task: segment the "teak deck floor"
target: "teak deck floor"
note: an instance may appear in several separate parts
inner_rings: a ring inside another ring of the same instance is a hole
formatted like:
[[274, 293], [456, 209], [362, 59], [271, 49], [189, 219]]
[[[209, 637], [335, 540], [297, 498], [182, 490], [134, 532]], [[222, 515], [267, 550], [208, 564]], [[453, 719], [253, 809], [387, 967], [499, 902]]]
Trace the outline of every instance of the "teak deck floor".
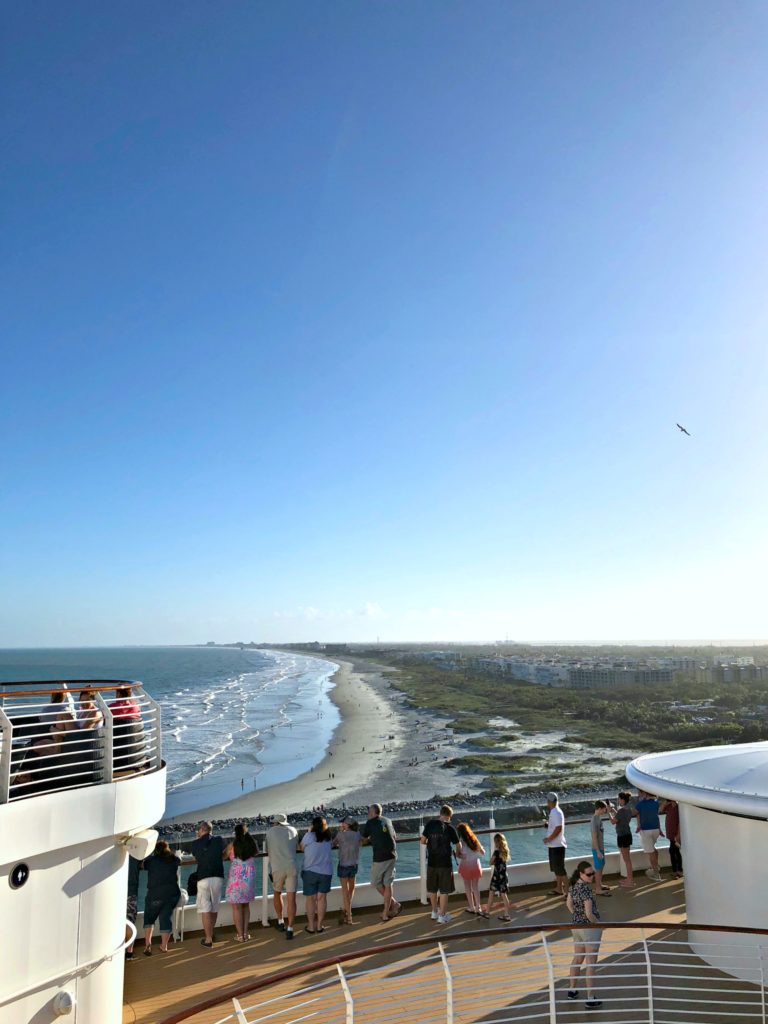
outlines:
[[[407, 905], [399, 918], [382, 925], [377, 907], [355, 911], [354, 926], [337, 926], [335, 914], [327, 918], [328, 931], [319, 937], [304, 933], [304, 920], [298, 921], [295, 941], [289, 942], [274, 928], [263, 928], [257, 923], [251, 925], [251, 940], [246, 944], [234, 943], [232, 929], [220, 929], [213, 950], [200, 946], [200, 933], [193, 934], [162, 955], [155, 944], [152, 958], [142, 956], [143, 941], [137, 941], [135, 959], [126, 963], [123, 1024], [158, 1024], [178, 1011], [221, 993], [221, 1005], [190, 1018], [193, 1024], [212, 1024], [232, 1012], [232, 1003], [225, 993], [260, 977], [302, 965], [387, 943], [434, 935], [435, 945], [390, 954], [391, 961], [433, 954], [442, 936], [503, 924], [493, 921], [480, 921], [462, 912], [466, 901], [457, 893], [451, 900], [452, 924], [438, 927], [429, 917], [428, 909], [418, 904]], [[658, 885], [638, 880], [638, 888], [629, 892], [614, 889], [614, 898], [600, 902], [604, 921], [630, 921], [645, 919], [679, 923], [685, 920], [683, 882], [670, 880]], [[552, 923], [569, 920], [562, 899], [547, 895], [546, 887], [531, 887], [511, 894], [516, 903], [512, 925]], [[444, 983], [439, 973], [424, 969], [422, 994], [434, 1004], [444, 999]], [[473, 1009], [472, 1020], [493, 1021], [493, 1007], [482, 1007], [482, 985], [478, 1004]], [[514, 956], [513, 944], [524, 945], [526, 936], [505, 938], [505, 952]], [[296, 988], [296, 981], [270, 988], [269, 995]], [[366, 1014], [363, 1007], [354, 1019], [375, 1021], [375, 1013]], [[564, 931], [556, 934], [567, 944], [562, 953], [570, 955], [570, 939]], [[589, 1015], [577, 1013], [567, 1016], [575, 1024]], [[631, 934], [622, 932], [630, 946]], [[255, 1003], [264, 997], [250, 997]]]

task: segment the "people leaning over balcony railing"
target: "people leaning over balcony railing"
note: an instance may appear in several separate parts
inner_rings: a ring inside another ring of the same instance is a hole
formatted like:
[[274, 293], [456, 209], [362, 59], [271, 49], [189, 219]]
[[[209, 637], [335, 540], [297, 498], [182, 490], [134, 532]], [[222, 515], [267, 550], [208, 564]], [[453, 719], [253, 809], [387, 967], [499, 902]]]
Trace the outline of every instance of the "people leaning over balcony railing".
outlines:
[[337, 871], [340, 882], [342, 897], [342, 905], [339, 915], [339, 925], [353, 925], [352, 908], [359, 862], [361, 839], [358, 822], [353, 818], [347, 815], [342, 821], [339, 829], [332, 842], [332, 847], [338, 850], [338, 862]]
[[555, 877], [554, 889], [550, 891], [550, 895], [556, 895], [565, 896], [567, 887], [567, 874], [565, 866], [566, 849], [567, 845], [565, 835], [565, 820], [563, 812], [559, 805], [558, 793], [550, 792], [545, 796], [548, 810], [548, 826], [543, 841], [548, 850], [548, 857], [550, 868]]
[[459, 874], [463, 881], [465, 894], [468, 906], [464, 911], [476, 915], [482, 915], [482, 906], [480, 894], [480, 880], [482, 876], [482, 866], [481, 857], [485, 855], [485, 850], [480, 841], [468, 824], [461, 821], [456, 827], [460, 840], [459, 863]]
[[180, 857], [174, 853], [166, 841], [158, 840], [154, 851], [142, 864], [148, 875], [148, 883], [144, 911], [144, 937], [145, 943], [144, 956], [152, 956], [152, 938], [154, 925], [158, 918], [161, 938], [160, 952], [167, 952], [172, 928], [172, 916], [181, 894], [179, 879]]
[[496, 833], [493, 838], [493, 848], [490, 858], [490, 864], [493, 870], [489, 885], [488, 897], [486, 907], [482, 913], [482, 917], [489, 918], [497, 902], [502, 902], [504, 910], [499, 919], [506, 921], [511, 920], [508, 892], [509, 887], [507, 866], [510, 859], [510, 850], [505, 836], [501, 833]]
[[144, 729], [139, 703], [132, 697], [131, 687], [119, 687], [116, 691], [116, 699], [110, 703], [109, 707], [113, 717], [113, 760], [115, 777], [136, 772], [143, 768], [146, 760]]
[[225, 849], [225, 855], [230, 859], [230, 864], [225, 893], [227, 902], [231, 903], [236, 942], [244, 942], [250, 939], [248, 930], [250, 917], [250, 903], [255, 898], [256, 882], [256, 858], [259, 852], [258, 844], [248, 830], [247, 825], [243, 822], [238, 822], [235, 827], [234, 841]]
[[578, 864], [570, 879], [570, 885], [567, 897], [567, 906], [571, 914], [574, 955], [571, 965], [569, 979], [568, 999], [575, 1000], [579, 995], [577, 985], [582, 966], [584, 964], [587, 993], [586, 1007], [592, 1009], [602, 1005], [602, 1001], [594, 997], [594, 970], [602, 935], [599, 912], [593, 886], [596, 872], [589, 861], [584, 860]]
[[373, 861], [371, 871], [370, 882], [383, 897], [382, 922], [395, 917], [402, 911], [402, 905], [394, 898], [394, 883], [397, 853], [397, 837], [392, 821], [382, 815], [382, 806], [377, 803], [370, 805], [367, 820], [361, 829], [362, 845], [371, 845], [373, 852]]
[[675, 878], [683, 877], [683, 863], [680, 849], [681, 843], [679, 808], [675, 800], [667, 800], [663, 802], [662, 811], [665, 815], [665, 830], [669, 843], [669, 852], [671, 869]]
[[298, 832], [288, 821], [287, 814], [277, 813], [270, 816], [271, 825], [265, 835], [265, 851], [269, 859], [270, 876], [273, 886], [273, 903], [277, 918], [277, 928], [285, 932], [287, 941], [294, 939], [294, 924], [296, 912], [296, 897], [298, 872], [296, 859], [298, 842]]
[[616, 829], [616, 840], [625, 869], [626, 877], [619, 882], [619, 886], [623, 888], [634, 888], [633, 870], [631, 858], [631, 850], [633, 839], [631, 829], [632, 819], [635, 813], [631, 805], [631, 793], [623, 791], [618, 794], [618, 808], [609, 802], [608, 811], [610, 820]]
[[306, 908], [307, 924], [305, 931], [310, 934], [317, 934], [325, 931], [324, 922], [327, 906], [327, 895], [330, 890], [332, 878], [331, 834], [324, 816], [315, 816], [312, 821], [311, 828], [303, 837], [298, 848], [304, 855], [302, 877]]
[[445, 804], [440, 808], [439, 816], [427, 822], [423, 829], [419, 842], [426, 846], [427, 864], [426, 886], [431, 908], [431, 919], [439, 924], [449, 924], [451, 919], [447, 909], [448, 898], [455, 890], [452, 856], [458, 857], [460, 850], [460, 837], [451, 822], [453, 811], [449, 805]]
[[191, 852], [197, 863], [196, 879], [197, 889], [197, 911], [203, 924], [204, 936], [200, 944], [211, 949], [215, 940], [215, 926], [221, 901], [224, 876], [223, 861], [225, 857], [224, 843], [221, 837], [212, 835], [213, 827], [211, 821], [201, 821], [197, 827], [197, 838], [191, 845]]

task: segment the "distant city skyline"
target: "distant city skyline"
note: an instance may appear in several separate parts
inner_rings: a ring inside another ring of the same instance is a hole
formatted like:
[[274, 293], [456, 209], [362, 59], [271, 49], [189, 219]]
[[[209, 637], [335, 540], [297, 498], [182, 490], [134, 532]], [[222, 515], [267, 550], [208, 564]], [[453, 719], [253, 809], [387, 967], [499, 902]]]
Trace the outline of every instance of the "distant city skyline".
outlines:
[[572, 637], [641, 642], [647, 636], [743, 637], [765, 633], [768, 479], [768, 308], [764, 300], [768, 201], [765, 185], [768, 6], [756, 0], [573, 6], [532, 3], [444, 4], [269, 3], [107, 6], [16, 5], [5, 12], [0, 126], [5, 140], [0, 338], [0, 647], [202, 643], [208, 640], [339, 641]]

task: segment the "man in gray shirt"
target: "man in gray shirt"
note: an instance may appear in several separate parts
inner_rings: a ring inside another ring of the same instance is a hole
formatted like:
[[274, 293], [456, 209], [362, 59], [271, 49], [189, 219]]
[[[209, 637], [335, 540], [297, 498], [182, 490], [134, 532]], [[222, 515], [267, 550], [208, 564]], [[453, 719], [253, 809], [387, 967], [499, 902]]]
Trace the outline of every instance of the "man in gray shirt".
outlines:
[[[278, 813], [271, 816], [271, 827], [265, 832], [265, 849], [270, 862], [270, 874], [273, 886], [273, 902], [279, 930], [284, 930], [289, 940], [294, 938], [294, 922], [296, 910], [297, 868], [296, 862], [298, 831], [288, 823], [287, 815]], [[285, 894], [285, 916], [283, 906], [283, 893]]]

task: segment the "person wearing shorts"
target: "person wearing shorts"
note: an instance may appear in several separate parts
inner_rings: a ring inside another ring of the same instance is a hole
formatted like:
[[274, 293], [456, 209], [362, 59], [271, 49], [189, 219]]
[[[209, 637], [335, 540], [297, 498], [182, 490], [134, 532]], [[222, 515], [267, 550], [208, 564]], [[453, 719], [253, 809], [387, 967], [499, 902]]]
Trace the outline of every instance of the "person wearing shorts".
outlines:
[[577, 985], [583, 963], [585, 967], [585, 976], [587, 992], [586, 1008], [599, 1008], [603, 1002], [596, 998], [593, 985], [594, 981], [594, 970], [601, 939], [600, 917], [593, 887], [595, 872], [589, 861], [581, 861], [571, 877], [569, 891], [567, 897], [567, 905], [572, 917], [572, 933], [574, 945], [574, 956], [570, 966], [568, 998], [574, 1000], [579, 996]]
[[223, 862], [224, 858], [224, 845], [221, 837], [212, 835], [212, 822], [202, 821], [197, 826], [197, 838], [191, 845], [191, 852], [197, 863], [197, 887], [196, 908], [203, 924], [204, 934], [201, 944], [209, 948], [213, 946], [215, 939], [214, 930], [222, 895], [224, 876]]
[[654, 881], [661, 881], [656, 843], [661, 834], [659, 811], [659, 801], [647, 793], [640, 793], [635, 808], [639, 821], [642, 849], [649, 857], [649, 867], [645, 874]]
[[369, 808], [368, 817], [361, 830], [362, 845], [371, 845], [373, 852], [373, 861], [370, 880], [373, 885], [383, 897], [382, 921], [386, 921], [397, 916], [402, 911], [402, 904], [395, 899], [393, 889], [397, 854], [396, 845], [397, 839], [393, 824], [390, 819], [382, 815], [382, 805], [373, 803]]
[[619, 792], [618, 797], [618, 810], [611, 802], [608, 806], [609, 820], [615, 825], [617, 845], [624, 865], [626, 878], [620, 880], [619, 885], [623, 888], [629, 888], [634, 887], [633, 870], [630, 851], [633, 842], [631, 828], [632, 819], [635, 813], [631, 806], [631, 795], [627, 792]]
[[607, 810], [607, 803], [602, 800], [597, 800], [594, 805], [594, 812], [591, 823], [591, 833], [593, 865], [595, 869], [595, 894], [610, 895], [610, 887], [603, 884], [603, 873], [606, 862], [603, 817]]
[[460, 837], [451, 822], [453, 811], [448, 804], [441, 806], [439, 817], [429, 821], [424, 827], [419, 843], [426, 846], [427, 858], [426, 886], [431, 906], [431, 919], [441, 924], [450, 923], [450, 916], [447, 911], [448, 896], [455, 891], [452, 862], [452, 855], [458, 856], [460, 845]]
[[550, 891], [550, 895], [565, 896], [567, 891], [567, 875], [565, 865], [566, 847], [564, 814], [559, 806], [557, 793], [551, 792], [547, 794], [548, 821], [547, 832], [543, 840], [548, 850], [548, 857], [550, 869], [555, 877], [555, 888]]
[[265, 834], [265, 850], [269, 859], [270, 873], [273, 889], [273, 904], [277, 918], [276, 923], [279, 930], [284, 931], [288, 940], [292, 940], [294, 936], [294, 923], [296, 912], [297, 868], [296, 860], [298, 841], [298, 831], [288, 823], [288, 818], [283, 812], [271, 815], [271, 825]]
[[299, 846], [304, 855], [302, 876], [308, 925], [304, 930], [310, 934], [317, 934], [325, 931], [324, 922], [327, 906], [327, 895], [331, 887], [332, 875], [331, 834], [324, 817], [317, 816], [312, 819], [311, 828], [304, 836]]
[[352, 908], [359, 862], [361, 839], [358, 823], [354, 818], [348, 816], [343, 819], [340, 828], [331, 845], [338, 850], [338, 864], [337, 871], [341, 886], [342, 894], [342, 906], [339, 916], [339, 925], [349, 925], [353, 924]]

